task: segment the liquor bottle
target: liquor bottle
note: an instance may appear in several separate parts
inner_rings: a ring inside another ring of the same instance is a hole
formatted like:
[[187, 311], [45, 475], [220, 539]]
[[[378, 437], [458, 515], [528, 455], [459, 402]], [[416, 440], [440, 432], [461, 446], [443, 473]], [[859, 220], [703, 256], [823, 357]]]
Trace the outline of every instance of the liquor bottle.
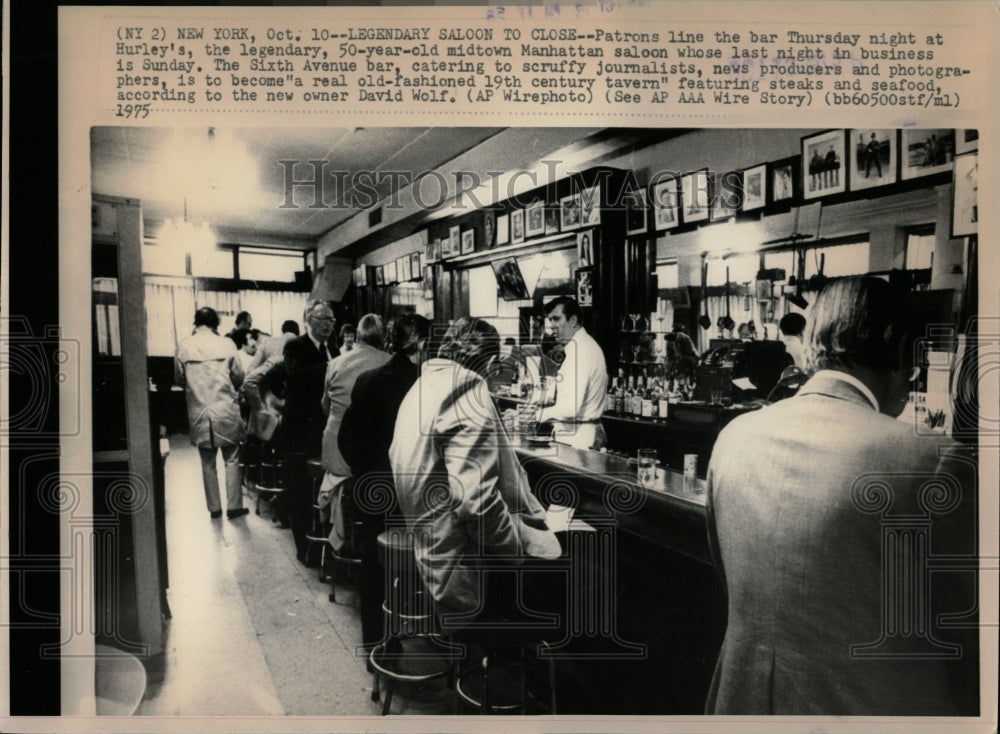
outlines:
[[669, 416], [669, 387], [667, 382], [665, 379], [660, 382], [660, 388], [657, 397], [657, 417], [661, 420], [666, 420]]
[[640, 417], [642, 410], [642, 395], [641, 378], [637, 378], [635, 388], [631, 397], [631, 412], [634, 417]]
[[616, 375], [612, 380], [610, 387], [606, 395], [605, 410], [606, 413], [612, 413], [616, 412], [615, 404], [618, 387], [618, 378]]
[[641, 411], [641, 417], [648, 419], [652, 419], [654, 416], [654, 389], [647, 384], [647, 388], [642, 392]]

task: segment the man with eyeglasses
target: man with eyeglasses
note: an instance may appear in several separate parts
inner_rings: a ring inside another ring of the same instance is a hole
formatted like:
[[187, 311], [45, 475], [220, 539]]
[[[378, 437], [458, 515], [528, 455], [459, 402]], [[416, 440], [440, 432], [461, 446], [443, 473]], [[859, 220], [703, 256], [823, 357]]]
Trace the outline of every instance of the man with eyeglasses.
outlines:
[[282, 428], [284, 446], [289, 468], [288, 481], [281, 513], [291, 526], [299, 560], [305, 563], [309, 543], [306, 539], [312, 502], [311, 485], [306, 462], [311, 458], [319, 458], [326, 419], [321, 404], [327, 363], [340, 352], [329, 340], [334, 331], [335, 321], [333, 311], [325, 301], [313, 301], [308, 304], [304, 315], [306, 334], [286, 342], [283, 352], [284, 360], [287, 369], [288, 383]]

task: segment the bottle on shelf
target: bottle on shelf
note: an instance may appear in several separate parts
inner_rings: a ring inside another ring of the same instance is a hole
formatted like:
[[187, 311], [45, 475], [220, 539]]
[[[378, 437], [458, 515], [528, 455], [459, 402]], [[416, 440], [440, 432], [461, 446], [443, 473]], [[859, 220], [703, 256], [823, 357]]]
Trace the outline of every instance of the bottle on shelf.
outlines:
[[618, 376], [613, 377], [608, 391], [606, 395], [605, 410], [606, 413], [613, 413], [617, 412], [615, 407], [616, 403], [616, 396], [618, 389]]

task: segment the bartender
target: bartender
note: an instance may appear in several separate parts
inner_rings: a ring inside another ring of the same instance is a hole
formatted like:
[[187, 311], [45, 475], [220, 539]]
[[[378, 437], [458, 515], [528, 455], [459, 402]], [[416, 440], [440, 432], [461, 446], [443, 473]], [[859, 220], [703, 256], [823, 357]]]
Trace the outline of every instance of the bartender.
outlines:
[[546, 315], [556, 340], [564, 348], [565, 356], [556, 376], [555, 400], [552, 404], [542, 408], [538, 415], [538, 422], [552, 422], [557, 440], [582, 449], [600, 449], [606, 445], [607, 439], [601, 420], [605, 405], [608, 380], [604, 354], [600, 347], [581, 324], [582, 313], [579, 304], [571, 297], [563, 296], [550, 301], [545, 307]]

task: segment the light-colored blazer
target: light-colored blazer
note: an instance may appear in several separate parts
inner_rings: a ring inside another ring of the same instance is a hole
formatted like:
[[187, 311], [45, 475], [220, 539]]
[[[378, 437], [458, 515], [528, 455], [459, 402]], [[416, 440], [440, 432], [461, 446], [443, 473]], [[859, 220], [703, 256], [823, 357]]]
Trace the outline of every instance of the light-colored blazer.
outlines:
[[327, 418], [322, 441], [322, 464], [326, 472], [343, 477], [351, 477], [351, 469], [341, 454], [338, 445], [338, 436], [343, 415], [349, 405], [353, 388], [358, 376], [364, 372], [382, 366], [390, 360], [391, 355], [362, 342], [358, 342], [353, 349], [331, 360], [327, 368], [325, 379], [325, 387], [321, 403]]
[[[879, 640], [890, 617], [883, 600], [883, 558], [900, 550], [882, 546], [888, 516], [925, 515], [920, 496], [939, 468], [938, 451], [942, 439], [917, 436], [914, 426], [878, 413], [856, 388], [845, 382], [817, 375], [804, 385], [798, 395], [737, 419], [723, 430], [714, 447], [708, 473], [710, 539], [719, 554], [728, 592], [728, 625], [705, 710], [709, 714], [926, 715], [953, 713], [953, 700], [948, 688], [946, 663], [932, 657], [898, 659], [863, 656], [859, 647]], [[931, 541], [936, 554], [953, 542], [931, 513]], [[901, 649], [892, 639], [882, 652]], [[926, 602], [927, 591], [909, 590]], [[882, 498], [891, 498], [892, 505], [881, 509]]]

